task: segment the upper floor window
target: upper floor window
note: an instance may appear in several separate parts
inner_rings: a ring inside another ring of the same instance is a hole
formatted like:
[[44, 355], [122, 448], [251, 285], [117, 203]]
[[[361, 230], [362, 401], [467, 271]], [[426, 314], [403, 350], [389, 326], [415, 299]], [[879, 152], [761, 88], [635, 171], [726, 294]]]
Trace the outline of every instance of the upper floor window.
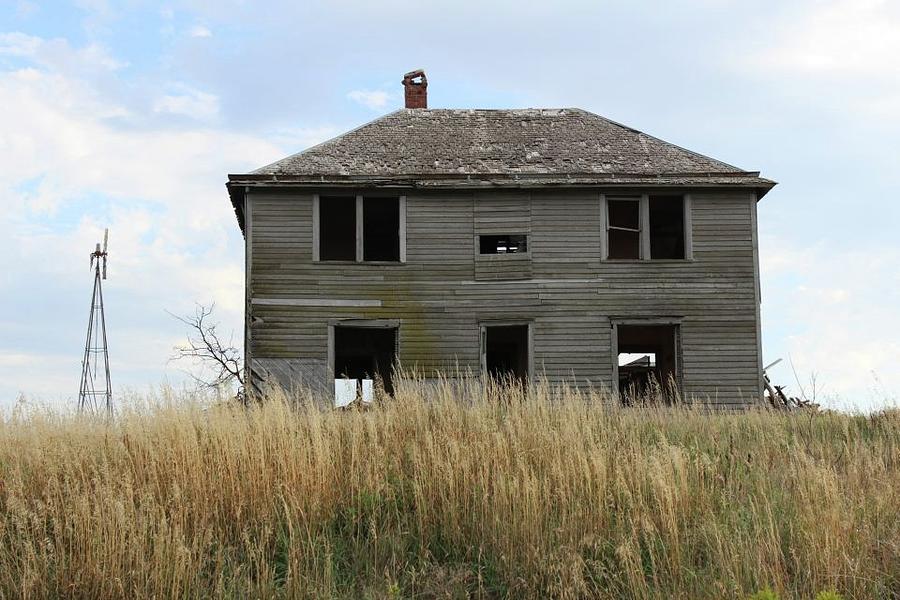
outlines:
[[648, 198], [650, 259], [685, 259], [684, 202], [683, 196], [658, 196], [652, 195]]
[[607, 259], [642, 260], [686, 259], [688, 253], [686, 233], [686, 205], [684, 196], [678, 195], [642, 195], [644, 196], [606, 197], [607, 248], [606, 255]]
[[401, 239], [403, 235], [401, 228], [401, 213], [404, 203], [402, 198], [393, 197], [331, 196], [318, 196], [315, 200], [314, 218], [317, 236], [315, 247], [314, 261], [397, 262], [402, 261]]
[[362, 233], [363, 261], [400, 261], [400, 237], [399, 198], [364, 197], [362, 201], [363, 205], [363, 224]]
[[641, 205], [640, 198], [611, 198], [607, 200], [608, 216], [608, 259], [641, 259]]
[[356, 260], [356, 197], [320, 197], [319, 202], [319, 259], [323, 261], [332, 261], [336, 260], [351, 261]]

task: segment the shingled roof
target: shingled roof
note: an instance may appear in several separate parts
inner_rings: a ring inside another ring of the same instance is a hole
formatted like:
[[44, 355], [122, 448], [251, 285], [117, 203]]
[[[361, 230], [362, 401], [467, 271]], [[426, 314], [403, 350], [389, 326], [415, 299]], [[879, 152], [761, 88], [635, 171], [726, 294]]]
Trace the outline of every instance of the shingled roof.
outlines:
[[[335, 138], [247, 174], [229, 176], [229, 189], [244, 185], [274, 183], [309, 185], [409, 185], [415, 187], [501, 186], [604, 185], [740, 186], [756, 189], [761, 197], [775, 183], [736, 167], [680, 147], [578, 108], [497, 110], [467, 109], [400, 109]], [[240, 208], [235, 202], [241, 222]]]

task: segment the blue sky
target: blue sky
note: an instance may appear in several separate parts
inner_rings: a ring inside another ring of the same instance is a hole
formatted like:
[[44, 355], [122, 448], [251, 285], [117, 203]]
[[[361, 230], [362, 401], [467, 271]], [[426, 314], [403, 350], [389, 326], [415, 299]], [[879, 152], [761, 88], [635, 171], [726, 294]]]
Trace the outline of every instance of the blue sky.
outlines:
[[814, 378], [818, 398], [827, 406], [868, 409], [896, 402], [900, 394], [900, 315], [900, 207], [900, 3], [882, 0], [617, 2], [374, 2], [124, 1], [83, 0], [70, 2], [6, 0], [0, 10], [0, 184], [5, 201], [0, 224], [7, 237], [0, 259], [0, 407], [11, 405], [21, 393], [33, 401], [70, 405], [76, 395], [91, 283], [87, 256], [107, 225], [110, 229], [110, 274], [106, 289], [114, 385], [141, 391], [164, 382], [183, 382], [180, 367], [166, 362], [185, 330], [165, 312], [188, 313], [195, 302], [215, 301], [222, 328], [239, 336], [242, 317], [242, 240], [224, 189], [225, 174], [253, 169], [389, 112], [402, 104], [400, 76], [415, 67], [427, 69], [431, 107], [581, 107], [779, 181], [759, 205], [763, 298], [764, 356], [785, 359], [772, 375], [797, 393], [789, 357], [808, 395]]

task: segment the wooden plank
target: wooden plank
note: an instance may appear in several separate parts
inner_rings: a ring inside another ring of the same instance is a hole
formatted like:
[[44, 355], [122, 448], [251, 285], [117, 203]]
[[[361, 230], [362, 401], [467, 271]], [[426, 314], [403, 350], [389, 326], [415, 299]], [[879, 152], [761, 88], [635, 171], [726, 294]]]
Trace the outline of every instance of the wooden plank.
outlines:
[[761, 331], [761, 289], [759, 260], [758, 237], [757, 200], [756, 193], [750, 194], [751, 212], [751, 227], [753, 254], [754, 270], [754, 301], [756, 328], [755, 334], [757, 346], [757, 364], [759, 387], [759, 400], [762, 401], [764, 394], [762, 389], [764, 378]]
[[599, 223], [601, 235], [600, 236], [600, 260], [608, 260], [608, 208], [606, 195], [601, 193], [599, 196]]
[[313, 197], [313, 203], [312, 208], [313, 212], [312, 223], [312, 258], [313, 262], [318, 262], [320, 259], [320, 198], [318, 194], [314, 194]]
[[652, 258], [651, 253], [650, 228], [649, 211], [649, 194], [642, 194], [640, 202], [640, 258], [643, 260], [648, 260]]
[[407, 197], [404, 195], [399, 197], [399, 259], [401, 263], [407, 263], [407, 250], [406, 246], [407, 238]]
[[350, 299], [318, 298], [262, 298], [256, 297], [252, 299], [252, 304], [276, 306], [294, 306], [298, 307], [305, 306], [344, 307], [382, 307], [382, 300]]
[[693, 219], [692, 198], [692, 194], [686, 194], [683, 196], [684, 226], [685, 260], [694, 260], [693, 247]]
[[245, 257], [244, 340], [243, 354], [246, 359], [244, 367], [244, 379], [246, 387], [251, 390], [253, 389], [252, 372], [252, 365], [250, 361], [252, 344], [252, 325], [253, 313], [251, 303], [251, 299], [253, 291], [252, 285], [253, 279], [252, 275], [253, 261], [253, 206], [251, 202], [251, 194], [249, 189], [245, 189], [243, 209], [244, 213]]
[[356, 253], [356, 262], [363, 262], [364, 258], [364, 242], [363, 238], [364, 232], [364, 203], [362, 195], [357, 195], [356, 198]]

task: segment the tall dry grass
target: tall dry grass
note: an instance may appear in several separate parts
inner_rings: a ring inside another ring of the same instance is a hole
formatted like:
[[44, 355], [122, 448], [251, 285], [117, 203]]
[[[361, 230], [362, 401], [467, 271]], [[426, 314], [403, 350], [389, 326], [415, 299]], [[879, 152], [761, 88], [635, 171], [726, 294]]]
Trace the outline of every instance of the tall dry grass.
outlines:
[[396, 398], [367, 411], [325, 412], [310, 407], [310, 399], [275, 397], [248, 409], [230, 405], [204, 406], [175, 397], [156, 399], [149, 407], [121, 412], [114, 421], [42, 413], [13, 416], [0, 423], [0, 598], [391, 597], [740, 598], [768, 586], [786, 598], [811, 598], [822, 589], [835, 589], [848, 598], [899, 598], [900, 590], [900, 413], [893, 410], [870, 416], [770, 413], [712, 414], [697, 408], [612, 409], [605, 398], [540, 385], [524, 397], [502, 390], [481, 391], [473, 382], [432, 388], [414, 380], [398, 384]]

